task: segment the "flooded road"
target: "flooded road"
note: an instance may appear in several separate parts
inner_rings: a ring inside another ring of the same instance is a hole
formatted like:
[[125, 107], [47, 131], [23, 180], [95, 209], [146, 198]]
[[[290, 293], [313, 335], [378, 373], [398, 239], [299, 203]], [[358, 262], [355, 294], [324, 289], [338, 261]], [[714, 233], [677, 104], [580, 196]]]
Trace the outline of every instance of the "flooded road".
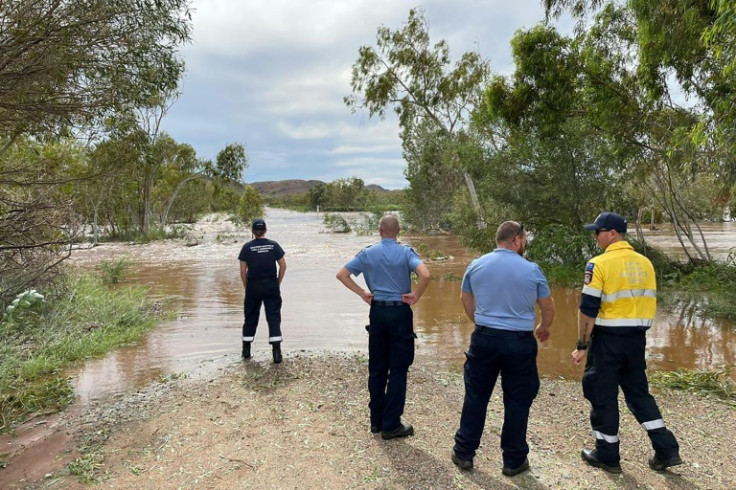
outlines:
[[[124, 248], [120, 251], [136, 262], [135, 273], [128, 281], [149, 286], [154, 295], [171, 300], [170, 309], [177, 312], [175, 319], [167, 321], [132, 347], [117, 350], [103, 359], [88, 363], [75, 377], [75, 386], [83, 402], [125, 389], [137, 389], [158, 378], [185, 372], [195, 377], [198, 370], [215, 369], [239, 358], [243, 292], [239, 279], [237, 256], [242, 243], [251, 238], [248, 231], [225, 222], [212, 224], [210, 231], [205, 231], [198, 246], [160, 249], [160, 244]], [[283, 348], [287, 363], [289, 354], [299, 350], [361, 352], [368, 350], [365, 329], [369, 307], [334, 278], [336, 271], [361, 248], [378, 240], [377, 236], [325, 233], [321, 216], [280, 210], [268, 210], [269, 237], [279, 242], [286, 252], [287, 271], [283, 286], [282, 328], [284, 336]], [[454, 236], [403, 237], [404, 242], [449, 256], [447, 260], [427, 262], [434, 278], [423, 298], [415, 307], [415, 325], [418, 338], [416, 354], [436, 361], [439, 370], [461, 370], [473, 325], [465, 318], [459, 300], [460, 280], [468, 263], [477, 255], [461, 247]], [[678, 368], [718, 369], [736, 364], [736, 324], [699, 319], [693, 306], [683, 306], [681, 310], [672, 312], [660, 311], [648, 336], [648, 364], [652, 370], [672, 370]], [[539, 366], [542, 376], [580, 379], [582, 368], [571, 365], [569, 356], [577, 336], [576, 316], [579, 292], [556, 287], [553, 291], [557, 312], [551, 339], [540, 347]], [[267, 328], [263, 313], [253, 348], [256, 361], [270, 359]], [[82, 254], [94, 262], [94, 254], [105, 253], [107, 245]], [[727, 229], [725, 244], [735, 231]], [[729, 225], [709, 231], [718, 234]], [[112, 257], [123, 257], [116, 252]]]

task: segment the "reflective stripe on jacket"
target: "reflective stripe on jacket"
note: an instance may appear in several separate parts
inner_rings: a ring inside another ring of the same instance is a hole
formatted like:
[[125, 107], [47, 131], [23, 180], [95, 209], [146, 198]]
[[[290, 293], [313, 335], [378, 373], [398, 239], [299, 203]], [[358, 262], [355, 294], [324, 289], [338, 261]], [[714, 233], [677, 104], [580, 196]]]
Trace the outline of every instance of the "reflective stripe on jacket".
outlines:
[[586, 282], [582, 293], [600, 299], [600, 307], [595, 324], [604, 327], [629, 327], [650, 328], [656, 312], [656, 279], [654, 269], [649, 259], [634, 251], [632, 246], [626, 241], [622, 240], [608, 246], [604, 253], [591, 259], [586, 266]]

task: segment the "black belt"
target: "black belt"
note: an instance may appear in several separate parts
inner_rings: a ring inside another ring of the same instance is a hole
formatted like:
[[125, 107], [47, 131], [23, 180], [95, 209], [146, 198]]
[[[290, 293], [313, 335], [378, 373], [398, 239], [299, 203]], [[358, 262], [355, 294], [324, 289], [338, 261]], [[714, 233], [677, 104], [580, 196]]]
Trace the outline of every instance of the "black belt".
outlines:
[[500, 337], [516, 337], [514, 338], [529, 336], [534, 334], [532, 330], [525, 331], [509, 330], [479, 325], [476, 325], [476, 332], [481, 335], [487, 336]]
[[372, 306], [384, 306], [388, 307], [403, 306], [408, 304], [401, 301], [390, 301], [376, 300], [372, 300], [371, 303]]

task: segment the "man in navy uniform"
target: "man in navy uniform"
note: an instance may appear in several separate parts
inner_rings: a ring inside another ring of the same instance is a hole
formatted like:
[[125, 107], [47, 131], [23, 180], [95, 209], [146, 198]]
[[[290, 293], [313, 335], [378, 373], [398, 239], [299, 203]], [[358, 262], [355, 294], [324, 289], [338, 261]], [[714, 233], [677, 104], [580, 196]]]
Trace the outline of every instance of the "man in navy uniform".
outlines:
[[578, 339], [571, 357], [576, 365], [588, 354], [582, 381], [584, 397], [591, 402], [590, 420], [596, 441], [596, 449], [583, 449], [580, 456], [588, 464], [614, 474], [621, 473], [618, 430], [619, 426], [618, 387], [622, 389], [628, 407], [647, 433], [655, 452], [649, 460], [649, 466], [656, 471], [664, 471], [669, 467], [683, 464], [679, 454], [679, 445], [674, 435], [666, 426], [655, 400], [649, 392], [645, 360], [646, 332], [652, 324], [656, 311], [656, 278], [654, 269], [649, 259], [637, 253], [626, 239], [627, 222], [621, 215], [611, 212], [602, 212], [592, 224], [583, 225], [587, 229], [594, 232], [596, 241], [604, 253], [591, 259], [586, 265], [584, 283], [578, 315]]
[[[529, 449], [526, 439], [530, 407], [538, 392], [540, 384], [536, 362], [538, 348], [534, 335], [541, 341], [547, 341], [554, 316], [554, 304], [546, 278], [538, 265], [523, 258], [527, 241], [526, 233], [522, 225], [514, 221], [506, 221], [499, 226], [496, 233], [497, 249], [471, 262], [466, 271], [461, 286], [461, 300], [466, 314], [475, 324], [464, 369], [465, 397], [460, 422], [451, 456], [452, 462], [463, 470], [473, 469], [473, 458], [481, 440], [489, 401], [498, 376], [500, 373], [504, 407], [504, 421], [501, 433], [501, 447], [503, 454], [503, 475], [514, 476], [529, 469], [528, 455]], [[540, 306], [541, 320], [535, 330], [535, 303]]]
[[280, 285], [284, 277], [286, 269], [285, 253], [277, 242], [264, 238], [267, 230], [264, 219], [255, 219], [252, 224], [252, 231], [254, 239], [246, 243], [241, 250], [238, 258], [240, 262], [240, 276], [245, 290], [244, 309], [244, 321], [242, 333], [242, 357], [248, 359], [251, 355], [251, 344], [254, 339], [259, 319], [261, 304], [265, 305], [265, 312], [269, 330], [269, 342], [272, 346], [273, 354], [273, 362], [279, 364], [282, 360], [280, 345], [282, 341], [281, 324], [281, 312], [282, 300], [280, 292]]
[[[370, 305], [369, 324], [369, 383], [371, 433], [381, 432], [383, 440], [409, 436], [415, 432], [412, 426], [401, 422], [405, 404], [408, 370], [414, 359], [414, 349], [413, 312], [410, 306], [417, 302], [430, 282], [430, 272], [412, 248], [398, 243], [399, 222], [396, 216], [386, 215], [380, 220], [379, 231], [381, 242], [363, 249], [338, 272], [336, 278]], [[369, 290], [364, 290], [352, 279], [351, 274], [357, 276], [362, 273]], [[411, 291], [411, 272], [418, 274], [419, 282], [414, 292]]]

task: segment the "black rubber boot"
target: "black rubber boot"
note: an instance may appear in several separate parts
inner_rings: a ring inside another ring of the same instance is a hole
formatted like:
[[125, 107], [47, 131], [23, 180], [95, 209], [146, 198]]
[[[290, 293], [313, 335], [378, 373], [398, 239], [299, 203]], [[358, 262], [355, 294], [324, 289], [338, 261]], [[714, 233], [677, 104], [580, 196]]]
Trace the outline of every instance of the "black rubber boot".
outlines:
[[281, 352], [280, 343], [276, 343], [272, 345], [273, 351], [273, 361], [276, 365], [282, 362], [282, 356]]
[[251, 342], [242, 341], [242, 358], [247, 359], [251, 357]]

